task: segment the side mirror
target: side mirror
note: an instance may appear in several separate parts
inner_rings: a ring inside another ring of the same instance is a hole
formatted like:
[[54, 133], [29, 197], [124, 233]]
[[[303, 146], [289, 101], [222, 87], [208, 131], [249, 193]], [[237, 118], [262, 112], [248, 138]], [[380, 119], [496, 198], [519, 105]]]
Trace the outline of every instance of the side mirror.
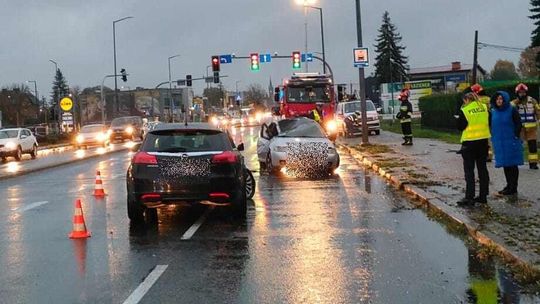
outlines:
[[244, 151], [245, 149], [244, 143], [242, 143], [238, 145], [237, 148], [238, 151]]
[[22, 135], [21, 134], [20, 139], [25, 139], [29, 136], [25, 135]]
[[377, 113], [381, 113], [382, 112], [382, 108], [380, 107], [379, 107], [376, 109]]
[[141, 143], [137, 143], [133, 145], [130, 149], [131, 152], [138, 152], [141, 147], [142, 144]]

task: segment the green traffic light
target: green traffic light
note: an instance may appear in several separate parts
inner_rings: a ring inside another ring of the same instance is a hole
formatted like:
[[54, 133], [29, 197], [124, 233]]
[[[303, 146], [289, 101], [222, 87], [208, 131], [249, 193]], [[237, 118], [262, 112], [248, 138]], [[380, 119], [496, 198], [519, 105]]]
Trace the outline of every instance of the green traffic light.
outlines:
[[251, 66], [251, 70], [254, 71], [258, 71], [260, 68], [258, 64], [252, 64]]
[[293, 69], [300, 69], [301, 68], [301, 64], [296, 62], [293, 64]]

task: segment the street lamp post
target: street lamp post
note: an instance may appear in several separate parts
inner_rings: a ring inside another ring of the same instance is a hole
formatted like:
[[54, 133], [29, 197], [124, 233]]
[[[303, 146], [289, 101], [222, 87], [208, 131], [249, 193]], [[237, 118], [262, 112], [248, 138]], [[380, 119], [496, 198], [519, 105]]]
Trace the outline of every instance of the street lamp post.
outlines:
[[117, 76], [117, 65], [116, 44], [116, 35], [115, 31], [116, 23], [129, 19], [130, 19], [135, 17], [129, 16], [113, 21], [113, 43], [114, 63], [114, 72], [115, 78], [114, 76], [115, 82], [115, 94], [114, 96], [117, 109], [119, 109], [118, 96], [117, 79], [116, 74]]
[[[361, 105], [362, 133], [362, 144], [364, 145], [369, 143], [368, 132], [366, 105], [365, 82], [365, 74], [363, 68], [359, 68], [359, 84]], [[362, 47], [363, 45], [362, 29], [361, 14], [361, 7], [360, 0], [355, 0], [356, 4], [356, 18], [358, 47]]]
[[325, 42], [324, 29], [323, 10], [321, 7], [317, 7], [309, 5], [308, 5], [306, 1], [304, 1], [304, 5], [307, 9], [308, 8], [319, 10], [320, 16], [321, 34], [322, 50], [323, 62], [324, 60], [323, 66], [323, 73], [326, 74], [326, 66], [324, 63], [326, 63], [325, 50]]
[[[60, 119], [60, 109], [58, 99], [59, 92], [55, 89], [56, 100], [54, 100], [55, 104], [55, 109], [54, 113], [56, 114], [56, 120], [58, 124], [59, 130], [61, 129], [60, 126], [61, 126]], [[57, 62], [51, 59], [49, 61], [55, 65], [55, 79], [58, 72], [58, 66]]]
[[176, 58], [181, 56], [179, 55], [174, 55], [169, 57], [168, 58], [168, 69], [169, 89], [169, 98], [170, 106], [171, 118], [171, 122], [174, 122], [174, 103], [172, 95], [172, 89], [171, 70], [171, 59]]
[[237, 100], [239, 96], [238, 85], [241, 81], [236, 81], [235, 86], [235, 96], [236, 94], [235, 99], [236, 102], [236, 98]]

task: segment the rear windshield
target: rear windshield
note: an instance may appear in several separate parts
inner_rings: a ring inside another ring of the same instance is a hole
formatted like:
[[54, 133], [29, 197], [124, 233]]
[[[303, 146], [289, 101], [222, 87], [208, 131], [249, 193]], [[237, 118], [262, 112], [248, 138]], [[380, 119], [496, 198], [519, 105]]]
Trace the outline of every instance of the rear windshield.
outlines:
[[123, 118], [119, 118], [113, 119], [112, 123], [111, 121], [111, 126], [124, 126], [130, 124], [138, 125], [139, 121], [138, 117], [121, 117]]
[[233, 150], [231, 142], [226, 134], [218, 131], [208, 130], [197, 130], [193, 131], [179, 130], [165, 130], [163, 131], [155, 131], [148, 134], [141, 150], [148, 152], [166, 152], [170, 153], [191, 152], [227, 151]]
[[13, 138], [17, 138], [18, 134], [18, 130], [2, 130], [4, 131], [0, 131], [0, 139]]
[[81, 133], [93, 133], [103, 131], [103, 126], [83, 126], [81, 129]]

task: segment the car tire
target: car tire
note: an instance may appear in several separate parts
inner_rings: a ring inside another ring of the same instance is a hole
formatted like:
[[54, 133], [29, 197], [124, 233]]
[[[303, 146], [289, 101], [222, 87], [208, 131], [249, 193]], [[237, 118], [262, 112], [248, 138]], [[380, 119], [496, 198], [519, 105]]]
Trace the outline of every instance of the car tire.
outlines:
[[22, 149], [20, 146], [17, 148], [17, 152], [16, 150], [14, 157], [16, 161], [21, 161], [22, 157]]
[[254, 196], [256, 189], [256, 182], [252, 173], [249, 169], [246, 168], [245, 171], [246, 176], [245, 177], [245, 181], [246, 195], [247, 199], [252, 199]]
[[247, 199], [245, 185], [243, 185], [242, 189], [239, 190], [235, 196], [235, 198], [232, 202], [232, 212], [234, 217], [238, 219], [242, 219], [246, 218], [247, 214]]
[[274, 168], [271, 157], [270, 152], [268, 152], [266, 160], [266, 168], [267, 172], [271, 175], [276, 174], [277, 170]]
[[132, 223], [139, 224], [144, 222], [144, 208], [128, 195], [127, 204], [128, 217]]
[[37, 155], [37, 146], [34, 144], [32, 149], [30, 153], [32, 159], [36, 159]]
[[380, 135], [380, 130], [376, 130], [375, 133], [375, 135]]
[[7, 158], [6, 157], [2, 157], [1, 160], [2, 163], [7, 163]]

